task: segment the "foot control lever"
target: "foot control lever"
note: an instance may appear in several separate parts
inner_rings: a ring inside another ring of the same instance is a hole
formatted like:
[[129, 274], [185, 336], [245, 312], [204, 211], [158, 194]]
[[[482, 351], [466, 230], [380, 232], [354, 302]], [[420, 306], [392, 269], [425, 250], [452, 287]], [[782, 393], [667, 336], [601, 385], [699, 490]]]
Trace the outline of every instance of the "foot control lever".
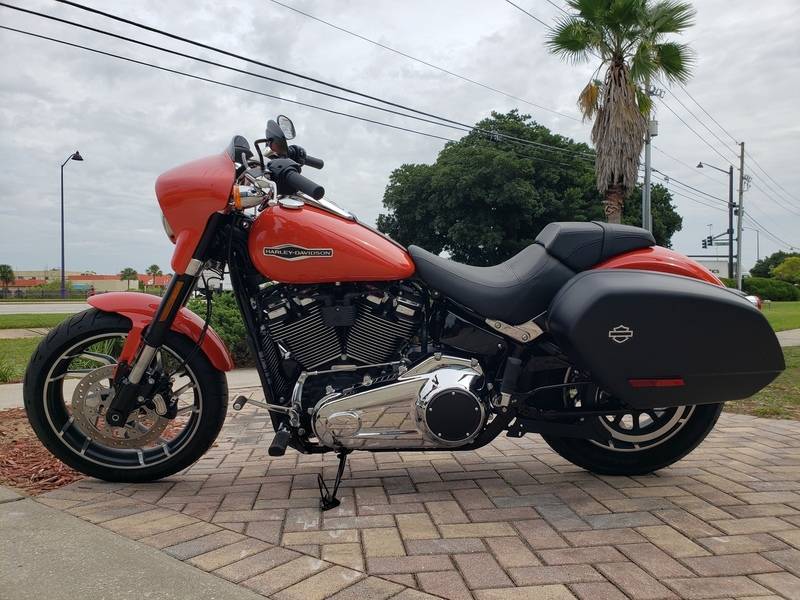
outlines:
[[347, 456], [350, 450], [340, 450], [337, 455], [339, 460], [339, 463], [332, 493], [324, 481], [322, 474], [318, 475], [318, 483], [320, 494], [320, 507], [323, 512], [339, 506], [341, 502], [336, 496], [340, 485], [346, 462]]
[[276, 433], [268, 450], [268, 455], [275, 457], [283, 456], [291, 439], [291, 433], [289, 430], [281, 428]]

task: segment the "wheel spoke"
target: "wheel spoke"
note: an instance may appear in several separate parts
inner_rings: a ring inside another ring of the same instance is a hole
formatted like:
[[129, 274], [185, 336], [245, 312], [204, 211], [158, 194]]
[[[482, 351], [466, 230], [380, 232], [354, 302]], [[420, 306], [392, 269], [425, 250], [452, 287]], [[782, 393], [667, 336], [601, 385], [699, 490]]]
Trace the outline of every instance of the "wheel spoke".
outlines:
[[98, 352], [85, 350], [79, 355], [79, 357], [97, 361], [102, 363], [105, 365], [110, 365], [117, 364], [116, 358], [110, 355]]

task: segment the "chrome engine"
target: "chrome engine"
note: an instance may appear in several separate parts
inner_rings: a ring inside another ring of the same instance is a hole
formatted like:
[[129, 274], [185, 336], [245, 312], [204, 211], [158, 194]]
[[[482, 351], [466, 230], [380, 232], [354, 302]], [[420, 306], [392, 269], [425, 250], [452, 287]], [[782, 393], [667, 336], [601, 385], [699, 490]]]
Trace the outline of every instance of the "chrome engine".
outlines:
[[330, 393], [317, 402], [311, 413], [312, 427], [321, 444], [333, 448], [366, 449], [438, 448], [462, 446], [471, 443], [483, 429], [488, 417], [487, 403], [482, 397], [483, 375], [479, 363], [458, 357], [436, 355], [426, 359], [390, 380], [377, 382], [357, 388]]

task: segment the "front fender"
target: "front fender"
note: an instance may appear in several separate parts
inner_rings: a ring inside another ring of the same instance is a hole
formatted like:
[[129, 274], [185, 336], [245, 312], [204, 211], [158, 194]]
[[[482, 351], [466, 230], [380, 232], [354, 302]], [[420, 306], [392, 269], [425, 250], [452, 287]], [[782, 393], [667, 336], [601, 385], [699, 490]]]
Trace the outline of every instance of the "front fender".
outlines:
[[[132, 327], [119, 358], [120, 362], [132, 362], [140, 343], [142, 332], [151, 321], [161, 301], [160, 297], [149, 294], [134, 292], [110, 292], [89, 297], [87, 301], [93, 307], [103, 311], [121, 314], [131, 321]], [[231, 371], [234, 365], [231, 357], [224, 343], [215, 331], [209, 327], [200, 348], [215, 368], [222, 371]], [[200, 317], [184, 307], [179, 310], [171, 327], [172, 330], [186, 336], [196, 343], [199, 339], [204, 323]]]

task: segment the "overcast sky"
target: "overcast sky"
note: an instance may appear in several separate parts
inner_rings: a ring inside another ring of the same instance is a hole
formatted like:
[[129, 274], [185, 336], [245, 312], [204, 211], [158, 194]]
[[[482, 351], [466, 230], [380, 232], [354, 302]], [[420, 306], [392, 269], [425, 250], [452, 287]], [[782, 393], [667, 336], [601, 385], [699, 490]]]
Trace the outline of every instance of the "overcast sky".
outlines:
[[[0, 30], [0, 261], [21, 270], [59, 266], [59, 164], [78, 148], [86, 161], [65, 166], [67, 269], [114, 273], [129, 265], [142, 272], [153, 262], [168, 270], [172, 247], [162, 231], [152, 184], [160, 173], [180, 163], [221, 151], [235, 133], [253, 140], [263, 135], [265, 121], [279, 113], [290, 115], [299, 130], [297, 142], [327, 162], [323, 172], [313, 172], [331, 198], [371, 224], [382, 210], [381, 198], [390, 172], [403, 163], [434, 161], [442, 142], [186, 78]], [[745, 205], [762, 225], [787, 243], [800, 247], [800, 130], [797, 101], [800, 91], [800, 51], [797, 44], [800, 3], [794, 0], [737, 1], [697, 0], [697, 24], [685, 38], [697, 51], [697, 66], [687, 89], [755, 158], [790, 195], [770, 193], [778, 187], [753, 166], [745, 165], [756, 186], [745, 194]], [[452, 77], [332, 29], [266, 0], [197, 2], [191, 0], [104, 2], [84, 0], [87, 4], [268, 62], [471, 124], [491, 113], [518, 107], [558, 133], [588, 142], [589, 125], [527, 105]], [[298, 8], [440, 66], [560, 112], [576, 116], [575, 99], [594, 67], [566, 65], [544, 51], [545, 28], [502, 0], [378, 1], [284, 0]], [[670, 90], [664, 100], [724, 156], [717, 155], [662, 105], [657, 106], [660, 131], [653, 154], [654, 167], [711, 195], [727, 197], [727, 179], [721, 172], [694, 169], [699, 159], [724, 168], [734, 159], [733, 142], [679, 89]], [[455, 133], [261, 81], [0, 8], [0, 23], [267, 92], [446, 136]], [[11, 0], [17, 4], [262, 73], [273, 73], [44, 0]], [[727, 214], [675, 196], [685, 227], [673, 240], [678, 251], [699, 255], [701, 237], [725, 230]], [[560, 13], [545, 0], [515, 0], [547, 23]], [[755, 233], [745, 231], [745, 267], [755, 259]], [[719, 142], [678, 103], [680, 99], [728, 145]], [[761, 256], [780, 247], [761, 233]]]

